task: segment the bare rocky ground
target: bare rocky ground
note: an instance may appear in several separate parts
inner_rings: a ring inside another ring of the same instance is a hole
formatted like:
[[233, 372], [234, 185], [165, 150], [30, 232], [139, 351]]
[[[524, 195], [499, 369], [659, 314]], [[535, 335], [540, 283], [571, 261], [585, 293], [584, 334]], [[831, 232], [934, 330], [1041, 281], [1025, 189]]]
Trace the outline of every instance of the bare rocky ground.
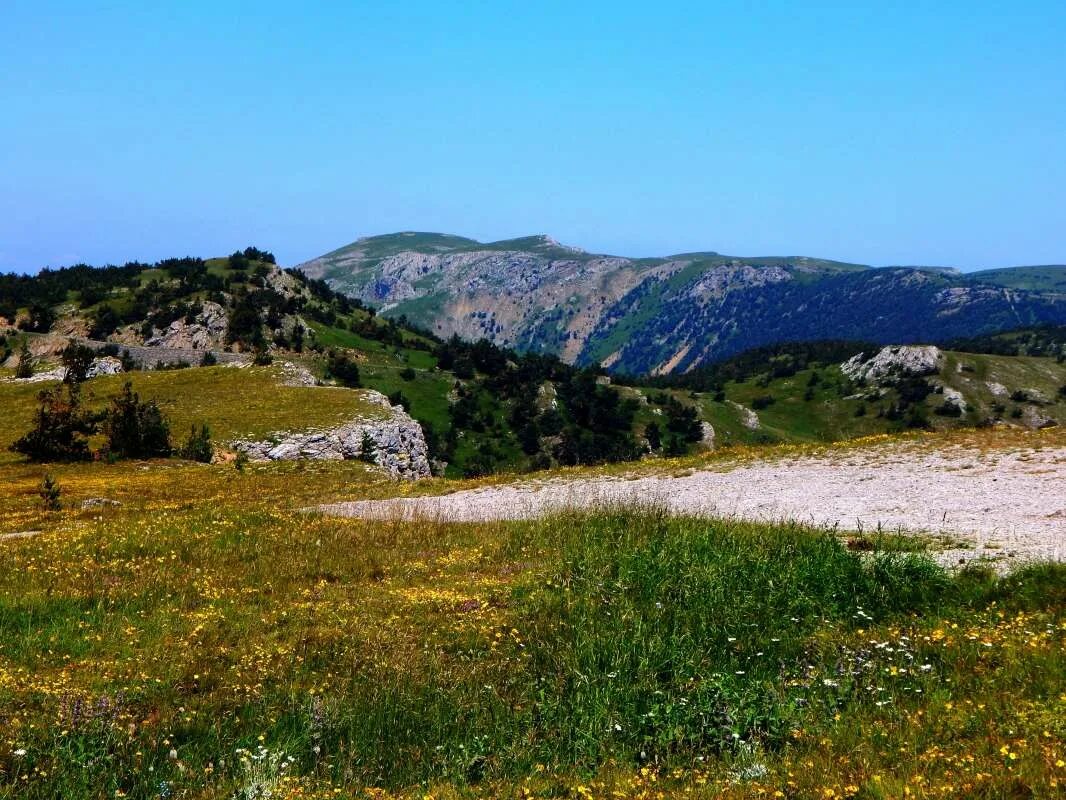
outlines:
[[319, 507], [326, 514], [375, 519], [425, 518], [464, 522], [529, 518], [555, 511], [619, 504], [656, 504], [678, 513], [772, 522], [793, 521], [844, 531], [922, 534], [940, 563], [958, 565], [975, 559], [992, 560], [1001, 569], [1030, 560], [1066, 560], [1066, 447], [1015, 447], [990, 450], [959, 444], [933, 448], [907, 441], [829, 451], [822, 454], [710, 465], [678, 474], [544, 479], [460, 491], [449, 495], [340, 503]]

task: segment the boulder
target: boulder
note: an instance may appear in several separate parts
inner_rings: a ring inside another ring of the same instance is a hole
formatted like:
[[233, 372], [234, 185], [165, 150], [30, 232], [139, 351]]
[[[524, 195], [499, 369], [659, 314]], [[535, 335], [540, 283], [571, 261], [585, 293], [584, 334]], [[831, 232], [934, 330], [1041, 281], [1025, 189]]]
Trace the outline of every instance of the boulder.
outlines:
[[94, 359], [86, 373], [87, 378], [93, 378], [108, 375], [116, 375], [124, 372], [122, 361], [116, 357], [110, 356], [102, 356]]
[[716, 433], [714, 428], [709, 422], [701, 422], [701, 438], [699, 444], [702, 449], [711, 450], [715, 449]]
[[943, 352], [935, 346], [894, 345], [885, 347], [872, 357], [867, 359], [865, 353], [858, 354], [841, 365], [841, 371], [852, 380], [863, 380], [875, 383], [888, 379], [911, 376], [923, 376], [938, 373], [943, 359]]
[[1034, 406], [1028, 406], [1023, 410], [1022, 420], [1026, 427], [1034, 430], [1054, 427], [1058, 424], [1056, 420], [1048, 416]]

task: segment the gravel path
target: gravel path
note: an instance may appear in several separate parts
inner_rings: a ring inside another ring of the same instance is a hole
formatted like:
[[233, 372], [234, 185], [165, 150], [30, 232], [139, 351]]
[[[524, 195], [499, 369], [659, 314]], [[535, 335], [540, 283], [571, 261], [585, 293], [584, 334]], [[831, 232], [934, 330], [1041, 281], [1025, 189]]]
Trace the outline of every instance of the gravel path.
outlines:
[[1066, 560], [1066, 448], [1021, 449], [986, 452], [957, 445], [932, 452], [906, 443], [844, 451], [830, 451], [824, 455], [704, 468], [684, 475], [553, 479], [474, 489], [441, 496], [341, 503], [319, 507], [325, 514], [378, 519], [428, 518], [444, 521], [475, 521], [528, 518], [568, 508], [624, 503], [658, 503], [678, 513], [733, 517], [769, 522], [793, 520], [850, 531], [899, 531], [949, 536], [955, 542], [936, 554], [941, 563], [956, 564], [976, 558], [993, 558], [1005, 565], [1033, 559]]

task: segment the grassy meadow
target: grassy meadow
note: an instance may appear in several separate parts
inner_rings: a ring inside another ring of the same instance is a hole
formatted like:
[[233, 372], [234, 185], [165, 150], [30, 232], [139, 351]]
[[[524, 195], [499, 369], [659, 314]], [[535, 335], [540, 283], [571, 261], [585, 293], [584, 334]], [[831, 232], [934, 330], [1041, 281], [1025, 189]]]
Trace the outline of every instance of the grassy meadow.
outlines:
[[[47, 513], [37, 507], [30, 466], [5, 465], [4, 530], [33, 525], [44, 534], [0, 540], [0, 798], [513, 797], [1055, 797], [1066, 779], [1066, 613], [1066, 569], [1040, 565], [1002, 579], [978, 571], [952, 575], [890, 541], [872, 553], [851, 551], [836, 535], [802, 528], [668, 518], [655, 509], [603, 509], [533, 522], [467, 525], [330, 519], [298, 510], [315, 500], [392, 495], [403, 489], [355, 463], [230, 466], [154, 462], [57, 468], [68, 509]], [[123, 504], [80, 508], [96, 492]], [[442, 491], [453, 484], [435, 480], [418, 491]]]

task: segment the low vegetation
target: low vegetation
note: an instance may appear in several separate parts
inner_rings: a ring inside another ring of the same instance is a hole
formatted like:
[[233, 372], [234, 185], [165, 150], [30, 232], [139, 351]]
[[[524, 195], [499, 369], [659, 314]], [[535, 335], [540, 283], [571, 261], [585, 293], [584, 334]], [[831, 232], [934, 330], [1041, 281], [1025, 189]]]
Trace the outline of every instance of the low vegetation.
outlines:
[[855, 796], [1056, 796], [1063, 768], [1064, 574], [1060, 566], [1031, 567], [1006, 579], [975, 571], [951, 576], [917, 553], [853, 551], [832, 534], [808, 529], [668, 518], [654, 509], [611, 509], [520, 524], [460, 525], [374, 523], [318, 518], [255, 500], [275, 478], [261, 469], [242, 475], [227, 469], [230, 501], [170, 502], [172, 474], [157, 472], [139, 501], [82, 519], [75, 511], [54, 533], [2, 543], [9, 568], [0, 578], [0, 796], [31, 798], [114, 796], [146, 797], [519, 796]]

